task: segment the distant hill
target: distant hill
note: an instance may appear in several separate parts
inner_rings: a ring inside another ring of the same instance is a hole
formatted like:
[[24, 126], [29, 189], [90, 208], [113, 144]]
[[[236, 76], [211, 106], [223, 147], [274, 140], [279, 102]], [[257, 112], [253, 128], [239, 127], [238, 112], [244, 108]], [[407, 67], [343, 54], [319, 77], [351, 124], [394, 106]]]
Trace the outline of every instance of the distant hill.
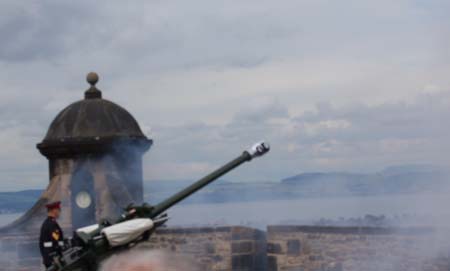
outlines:
[[[381, 172], [369, 174], [361, 174], [345, 172], [335, 172], [325, 173], [321, 172], [311, 173], [304, 173], [283, 179], [279, 182], [267, 183], [253, 182], [233, 182], [222, 180], [217, 181], [185, 200], [181, 204], [261, 201], [283, 199], [296, 199], [310, 197], [336, 197], [415, 193], [428, 192], [438, 192], [444, 189], [450, 191], [450, 172], [434, 166], [418, 165], [405, 165], [387, 168]], [[7, 213], [24, 212], [34, 204], [43, 190], [27, 190], [16, 192], [0, 192], [0, 213]], [[158, 203], [192, 183], [193, 181], [187, 180], [183, 181], [146, 181], [144, 198], [148, 202], [154, 204]]]
[[42, 194], [43, 190], [23, 190], [25, 191], [11, 192], [0, 192], [0, 214], [5, 213], [12, 213], [23, 212], [30, 208], [34, 204], [41, 194]]
[[290, 186], [304, 194], [311, 196], [334, 196], [357, 195], [366, 195], [408, 193], [435, 192], [441, 191], [444, 188], [450, 189], [450, 173], [443, 169], [431, 166], [421, 166], [407, 165], [409, 166], [390, 167], [380, 172], [371, 174], [358, 174], [342, 172], [322, 173], [306, 173], [287, 178], [282, 180], [280, 184]]

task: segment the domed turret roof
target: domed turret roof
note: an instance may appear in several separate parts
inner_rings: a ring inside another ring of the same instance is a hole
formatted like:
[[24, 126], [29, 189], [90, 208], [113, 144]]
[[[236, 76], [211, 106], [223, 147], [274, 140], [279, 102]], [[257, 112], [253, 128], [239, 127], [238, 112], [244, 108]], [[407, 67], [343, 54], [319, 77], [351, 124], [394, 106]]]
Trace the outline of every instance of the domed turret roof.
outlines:
[[43, 141], [37, 145], [42, 154], [46, 156], [59, 155], [70, 155], [89, 152], [95, 153], [107, 150], [120, 142], [124, 142], [138, 146], [144, 151], [148, 150], [152, 142], [142, 132], [137, 122], [129, 112], [120, 106], [110, 101], [103, 99], [101, 91], [97, 89], [95, 85], [98, 81], [98, 75], [94, 73], [88, 73], [87, 80], [91, 86], [85, 93], [85, 99], [74, 103], [62, 110], [56, 117], [51, 124]]

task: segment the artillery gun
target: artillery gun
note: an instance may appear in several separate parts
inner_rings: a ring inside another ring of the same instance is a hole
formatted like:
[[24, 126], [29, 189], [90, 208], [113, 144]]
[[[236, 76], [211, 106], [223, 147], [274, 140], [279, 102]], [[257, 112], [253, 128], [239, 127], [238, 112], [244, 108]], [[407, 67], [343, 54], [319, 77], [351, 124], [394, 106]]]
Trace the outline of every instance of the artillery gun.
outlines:
[[81, 228], [76, 230], [72, 239], [68, 240], [66, 247], [61, 254], [54, 255], [52, 264], [46, 271], [95, 271], [103, 259], [113, 254], [130, 248], [141, 242], [148, 240], [151, 234], [159, 227], [165, 224], [169, 218], [165, 212], [171, 207], [240, 165], [251, 160], [256, 157], [262, 156], [270, 150], [269, 145], [261, 141], [231, 161], [189, 186], [158, 204], [154, 206], [146, 204], [138, 206], [130, 205], [125, 210], [118, 220], [113, 223], [106, 221], [93, 225]]

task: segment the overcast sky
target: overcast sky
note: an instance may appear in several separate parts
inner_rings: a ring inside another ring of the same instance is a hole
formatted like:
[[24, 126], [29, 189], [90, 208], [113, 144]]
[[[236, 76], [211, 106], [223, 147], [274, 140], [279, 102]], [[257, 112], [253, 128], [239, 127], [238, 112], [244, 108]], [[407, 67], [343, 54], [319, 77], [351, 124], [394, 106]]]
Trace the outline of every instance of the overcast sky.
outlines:
[[244, 148], [261, 139], [269, 140], [273, 148], [269, 155], [234, 172], [227, 179], [253, 181], [277, 181], [285, 177], [307, 171], [345, 171], [372, 172], [391, 165], [418, 163], [449, 165], [450, 147], [450, 2], [446, 0], [411, 1], [405, 0], [349, 1], [302, 0], [192, 1], [32, 1], [4, 0], [0, 3], [0, 190], [13, 190], [45, 187], [48, 182], [47, 160], [37, 152], [35, 145], [42, 140], [50, 123], [59, 111], [72, 102], [81, 99], [87, 86], [85, 76], [88, 71], [97, 71], [101, 78], [98, 84], [104, 97], [125, 107], [135, 116], [144, 131], [155, 140], [154, 146], [145, 157], [145, 180], [195, 179], [239, 154]]

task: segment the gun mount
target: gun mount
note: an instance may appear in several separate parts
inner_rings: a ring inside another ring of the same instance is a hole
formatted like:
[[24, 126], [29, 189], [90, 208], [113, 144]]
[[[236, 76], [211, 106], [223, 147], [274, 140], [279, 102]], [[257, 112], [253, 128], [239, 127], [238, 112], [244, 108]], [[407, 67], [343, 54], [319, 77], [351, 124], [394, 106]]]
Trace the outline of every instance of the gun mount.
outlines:
[[73, 239], [69, 240], [65, 250], [59, 255], [54, 255], [54, 263], [46, 271], [78, 271], [85, 270], [92, 271], [97, 270], [99, 263], [108, 256], [119, 251], [131, 248], [139, 242], [146, 241], [155, 230], [166, 222], [169, 218], [164, 212], [168, 209], [242, 164], [267, 153], [270, 149], [269, 145], [263, 142], [256, 144], [236, 158], [189, 186], [158, 204], [154, 206], [146, 204], [138, 206], [131, 205], [127, 207], [124, 214], [115, 222], [104, 221], [99, 224], [81, 228], [76, 230]]

